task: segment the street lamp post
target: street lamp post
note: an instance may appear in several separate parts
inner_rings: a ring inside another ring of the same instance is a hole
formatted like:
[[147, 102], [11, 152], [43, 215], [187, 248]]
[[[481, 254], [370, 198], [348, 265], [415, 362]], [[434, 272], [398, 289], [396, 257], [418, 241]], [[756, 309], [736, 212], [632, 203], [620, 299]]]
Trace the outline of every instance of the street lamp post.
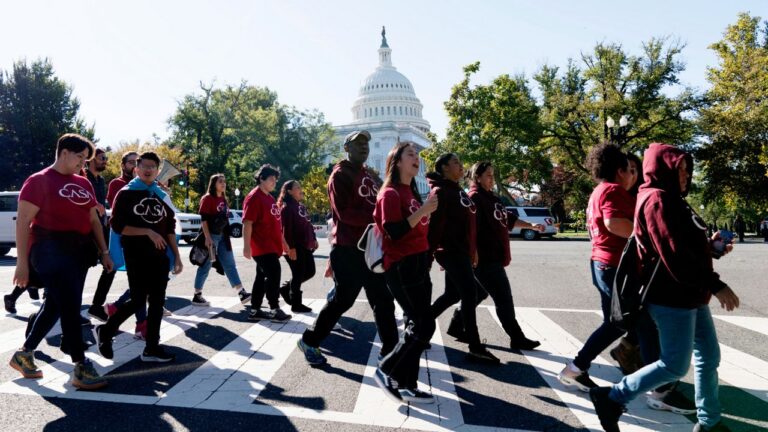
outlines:
[[627, 115], [622, 115], [619, 121], [618, 127], [614, 127], [616, 126], [615, 122], [612, 117], [608, 117], [605, 124], [608, 134], [610, 141], [616, 144], [621, 147], [625, 144], [627, 136], [628, 125], [629, 123]]
[[240, 210], [239, 209], [239, 200], [240, 192], [239, 188], [236, 187], [235, 191], [234, 189], [234, 193], [236, 198], [236, 209]]

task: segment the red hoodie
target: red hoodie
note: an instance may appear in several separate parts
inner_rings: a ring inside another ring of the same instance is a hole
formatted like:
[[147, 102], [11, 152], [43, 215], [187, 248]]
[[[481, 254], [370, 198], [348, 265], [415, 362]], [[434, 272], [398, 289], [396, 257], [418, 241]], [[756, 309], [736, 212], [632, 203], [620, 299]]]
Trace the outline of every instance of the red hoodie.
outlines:
[[493, 193], [473, 184], [470, 189], [469, 196], [475, 204], [477, 208], [477, 246], [480, 264], [487, 263], [501, 263], [506, 267], [511, 261], [509, 238], [509, 231], [515, 224], [518, 217], [508, 212], [499, 198]]
[[657, 256], [661, 257], [662, 263], [648, 293], [648, 301], [653, 304], [689, 309], [708, 304], [712, 294], [727, 286], [713, 269], [711, 250], [706, 224], [686, 202], [679, 186], [678, 168], [682, 160], [687, 159], [689, 172], [693, 170], [693, 161], [690, 155], [679, 149], [665, 144], [653, 143], [645, 153], [643, 163], [643, 174], [646, 182], [640, 188], [637, 202], [641, 203], [647, 199], [642, 207], [636, 208], [634, 233], [640, 245], [639, 252], [642, 264], [646, 268], [652, 265], [651, 261]]
[[335, 165], [328, 182], [328, 191], [334, 225], [332, 233], [332, 245], [343, 246], [356, 246], [367, 225], [374, 222], [373, 217], [378, 190], [382, 182], [369, 173], [365, 167], [358, 168], [345, 159]]
[[476, 215], [477, 209], [474, 203], [463, 189], [456, 182], [448, 180], [437, 174], [431, 173], [427, 175], [431, 189], [430, 196], [438, 195], [438, 206], [435, 212], [431, 215], [428, 235], [430, 250], [434, 252], [454, 252], [465, 253], [473, 260], [476, 249]]

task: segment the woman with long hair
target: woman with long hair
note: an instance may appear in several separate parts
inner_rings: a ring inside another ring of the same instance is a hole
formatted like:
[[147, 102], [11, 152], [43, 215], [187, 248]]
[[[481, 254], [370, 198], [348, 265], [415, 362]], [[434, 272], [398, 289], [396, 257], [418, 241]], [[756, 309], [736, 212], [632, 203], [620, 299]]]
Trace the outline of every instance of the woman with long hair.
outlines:
[[229, 234], [229, 210], [226, 195], [226, 179], [224, 174], [214, 174], [210, 178], [206, 194], [202, 198], [200, 202], [199, 213], [202, 219], [202, 230], [205, 237], [205, 247], [212, 252], [210, 258], [197, 269], [194, 284], [195, 292], [191, 304], [198, 306], [209, 306], [210, 304], [202, 295], [202, 290], [211, 268], [214, 259], [219, 261], [231, 286], [238, 295], [242, 304], [249, 304], [251, 296], [243, 287], [236, 267]]
[[277, 203], [281, 213], [281, 222], [283, 229], [283, 234], [288, 247], [288, 252], [285, 256], [292, 273], [291, 280], [284, 283], [280, 289], [280, 293], [286, 303], [291, 305], [291, 311], [295, 313], [307, 313], [313, 310], [302, 303], [302, 296], [301, 285], [313, 277], [316, 271], [313, 253], [318, 247], [317, 239], [307, 209], [302, 203], [304, 196], [300, 183], [296, 180], [289, 180], [282, 185]]
[[384, 256], [383, 267], [388, 288], [409, 319], [404, 335], [393, 351], [383, 358], [375, 375], [375, 381], [391, 399], [405, 403], [434, 403], [432, 395], [418, 390], [417, 384], [420, 356], [427, 347], [436, 327], [435, 321], [430, 312], [431, 284], [429, 277], [430, 265], [428, 235], [429, 216], [437, 209], [438, 196], [431, 196], [423, 205], [414, 178], [418, 174], [420, 162], [416, 146], [409, 142], [400, 142], [387, 155], [385, 180], [377, 197], [374, 218], [377, 228], [384, 234], [382, 248]]

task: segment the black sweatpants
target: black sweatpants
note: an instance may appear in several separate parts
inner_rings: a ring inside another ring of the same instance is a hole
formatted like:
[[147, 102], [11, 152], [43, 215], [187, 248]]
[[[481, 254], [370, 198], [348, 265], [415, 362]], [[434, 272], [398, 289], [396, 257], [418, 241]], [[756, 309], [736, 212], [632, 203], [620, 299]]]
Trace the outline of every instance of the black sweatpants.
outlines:
[[146, 349], [153, 349], [159, 346], [159, 334], [162, 317], [170, 266], [169, 259], [164, 250], [158, 250], [147, 236], [123, 236], [121, 240], [125, 262], [131, 298], [125, 303], [119, 306], [117, 312], [109, 318], [107, 322], [102, 328], [102, 338], [106, 339], [114, 336], [122, 323], [140, 309], [144, 309], [148, 303]]
[[309, 249], [298, 247], [296, 249], [297, 260], [292, 260], [285, 256], [285, 258], [290, 268], [292, 276], [290, 283], [290, 288], [291, 298], [295, 298], [300, 299], [302, 294], [301, 287], [302, 284], [312, 278], [315, 274], [316, 270], [313, 253]]
[[258, 310], [260, 307], [266, 294], [266, 296], [270, 309], [275, 309], [279, 308], [279, 286], [281, 274], [281, 269], [279, 261], [279, 256], [276, 254], [264, 254], [253, 258], [257, 266], [257, 270], [252, 289], [252, 295], [251, 302], [253, 310]]
[[333, 246], [330, 255], [330, 260], [333, 271], [336, 288], [335, 295], [326, 304], [320, 312], [312, 328], [305, 331], [303, 335], [303, 341], [313, 347], [319, 347], [320, 343], [328, 336], [341, 316], [352, 307], [361, 290], [365, 289], [368, 302], [372, 309], [377, 328], [382, 344], [381, 355], [386, 355], [392, 351], [398, 342], [399, 337], [395, 315], [394, 299], [386, 286], [384, 275], [371, 272], [366, 266], [363, 253], [354, 247], [348, 246]]
[[[116, 269], [109, 271], [103, 269], [98, 282], [91, 305], [94, 306], [103, 306], [113, 283], [116, 273]], [[104, 238], [108, 243], [110, 239], [110, 232], [108, 228], [104, 228]]]
[[403, 338], [391, 353], [383, 359], [380, 366], [383, 372], [391, 376], [403, 388], [415, 389], [417, 385], [420, 357], [423, 352], [428, 346], [436, 327], [435, 320], [430, 311], [431, 293], [432, 286], [429, 279], [428, 254], [425, 252], [404, 257], [401, 261], [393, 264], [385, 273], [388, 288], [403, 310], [407, 312], [409, 321], [405, 330]]
[[461, 314], [465, 331], [466, 340], [471, 348], [481, 344], [476, 321], [476, 309], [479, 287], [476, 282], [470, 258], [467, 254], [454, 252], [443, 252], [434, 255], [437, 261], [445, 271], [445, 292], [435, 300], [431, 307], [432, 316], [436, 319], [449, 307], [461, 301]]
[[503, 328], [513, 341], [520, 338], [525, 337], [516, 319], [513, 298], [510, 283], [502, 263], [481, 263], [475, 270], [475, 276], [482, 289], [477, 300], [478, 306], [489, 294], [494, 302], [497, 315], [501, 323]]

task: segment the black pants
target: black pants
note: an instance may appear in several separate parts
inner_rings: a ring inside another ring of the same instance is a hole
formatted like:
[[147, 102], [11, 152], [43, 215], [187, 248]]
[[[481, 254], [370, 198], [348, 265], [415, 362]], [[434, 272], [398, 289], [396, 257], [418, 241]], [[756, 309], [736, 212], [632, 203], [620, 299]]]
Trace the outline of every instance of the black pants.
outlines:
[[65, 241], [48, 239], [36, 241], [31, 250], [30, 260], [47, 291], [46, 299], [32, 326], [31, 331], [24, 344], [25, 349], [35, 350], [42, 340], [54, 326], [57, 320], [61, 320], [62, 335], [68, 342], [70, 350], [70, 356], [73, 362], [80, 362], [84, 360], [80, 310], [82, 302], [82, 294], [88, 267], [85, 257], [77, 247]]
[[124, 322], [138, 310], [143, 309], [149, 304], [147, 312], [147, 326], [146, 349], [153, 349], [158, 347], [160, 326], [162, 320], [170, 263], [165, 251], [156, 249], [147, 236], [122, 236], [122, 244], [131, 298], [125, 303], [119, 306], [117, 312], [109, 318], [107, 322], [102, 328], [102, 338], [106, 339], [114, 336], [123, 322]]
[[428, 257], [427, 252], [408, 256], [393, 265], [386, 271], [385, 276], [388, 288], [403, 310], [407, 312], [409, 320], [403, 338], [389, 355], [381, 361], [381, 371], [391, 376], [401, 387], [415, 389], [418, 378], [419, 364], [422, 352], [427, 348], [436, 328], [435, 320], [430, 312], [431, 292], [431, 285], [428, 272]]
[[[104, 305], [106, 298], [115, 278], [116, 272], [115, 270], [112, 271], [102, 270], [102, 273], [97, 284], [97, 286], [91, 305], [94, 306], [100, 306]], [[110, 237], [109, 228], [105, 227], [104, 232], [105, 240], [109, 243]]]
[[435, 300], [431, 307], [432, 316], [436, 319], [449, 307], [461, 301], [461, 312], [466, 340], [471, 348], [480, 345], [480, 339], [476, 319], [476, 308], [479, 288], [476, 282], [470, 258], [466, 253], [444, 252], [434, 255], [437, 261], [445, 271], [445, 292]]
[[344, 246], [333, 246], [330, 255], [330, 260], [333, 271], [336, 288], [335, 295], [326, 304], [320, 312], [312, 328], [305, 331], [303, 335], [303, 341], [313, 347], [319, 347], [320, 343], [328, 336], [341, 316], [352, 307], [361, 290], [365, 289], [368, 302], [372, 309], [377, 328], [382, 344], [381, 354], [385, 355], [391, 352], [398, 342], [399, 337], [395, 316], [394, 300], [386, 285], [384, 275], [371, 272], [366, 266], [363, 253], [354, 247]]
[[501, 323], [503, 328], [513, 341], [525, 337], [517, 321], [516, 317], [510, 283], [502, 263], [487, 263], [478, 265], [474, 272], [477, 280], [482, 288], [477, 301], [478, 306], [489, 294], [492, 299], [496, 308], [496, 313]]
[[252, 296], [251, 300], [253, 309], [256, 310], [260, 308], [266, 294], [266, 297], [270, 308], [275, 309], [279, 308], [279, 286], [281, 274], [281, 269], [279, 261], [279, 256], [276, 254], [267, 254], [253, 257], [257, 266], [257, 270], [252, 289]]
[[285, 257], [292, 273], [292, 277], [289, 283], [290, 287], [291, 298], [301, 299], [301, 285], [313, 277], [316, 271], [313, 253], [309, 249], [298, 247], [296, 248], [297, 260], [290, 260], [287, 256]]

